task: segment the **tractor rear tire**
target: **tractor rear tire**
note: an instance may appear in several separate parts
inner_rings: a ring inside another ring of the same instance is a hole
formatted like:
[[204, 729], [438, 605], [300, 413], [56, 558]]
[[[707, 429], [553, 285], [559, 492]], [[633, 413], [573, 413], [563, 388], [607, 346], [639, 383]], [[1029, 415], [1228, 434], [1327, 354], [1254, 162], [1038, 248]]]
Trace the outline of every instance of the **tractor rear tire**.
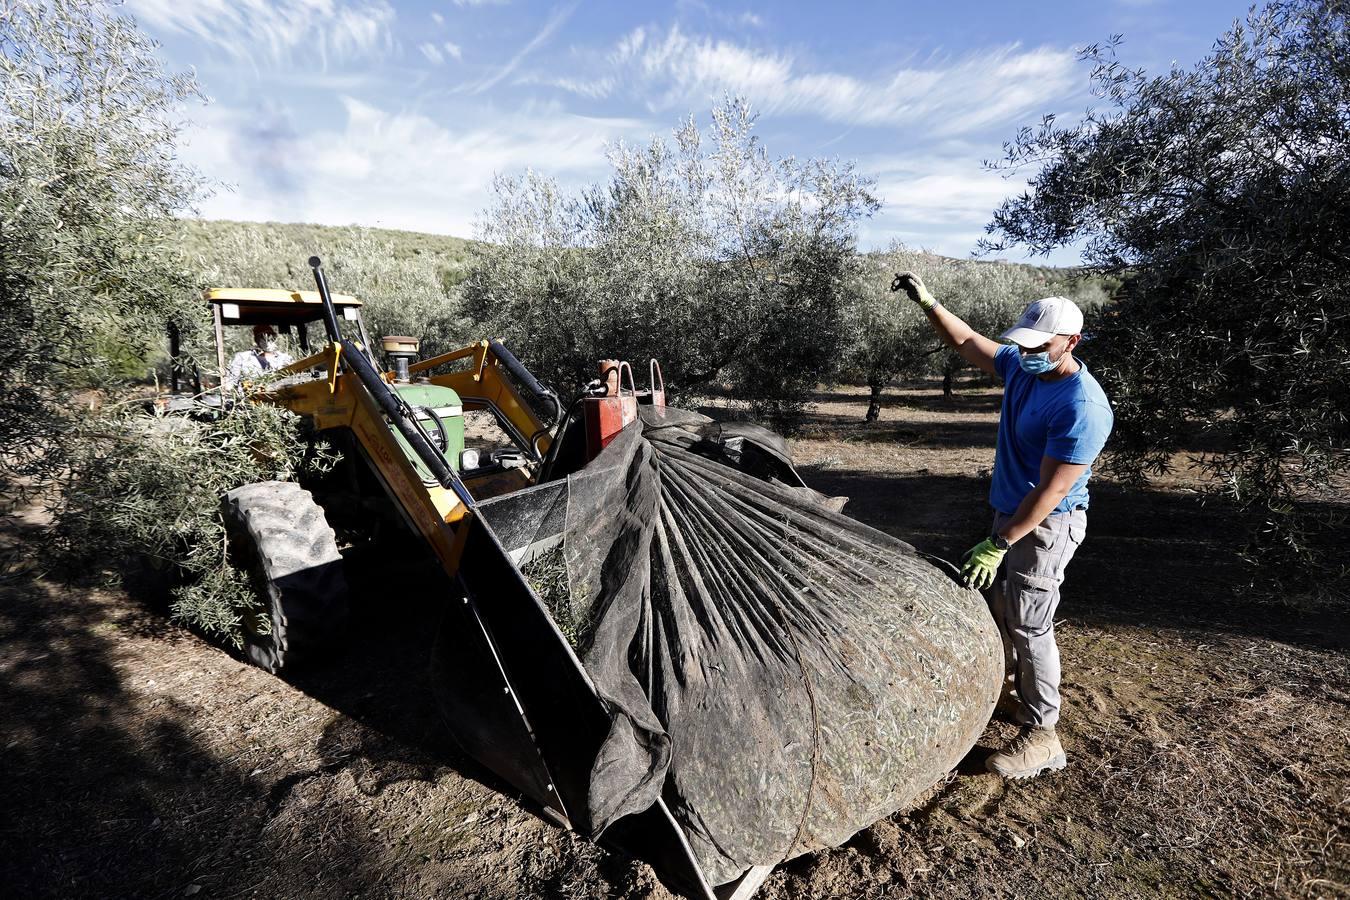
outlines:
[[225, 495], [223, 505], [231, 558], [235, 565], [248, 572], [261, 604], [256, 616], [244, 616], [244, 653], [250, 662], [272, 673], [302, 666], [333, 646], [344, 627], [349, 614], [348, 586], [334, 532], [311, 493], [292, 482], [261, 482], [234, 489]]

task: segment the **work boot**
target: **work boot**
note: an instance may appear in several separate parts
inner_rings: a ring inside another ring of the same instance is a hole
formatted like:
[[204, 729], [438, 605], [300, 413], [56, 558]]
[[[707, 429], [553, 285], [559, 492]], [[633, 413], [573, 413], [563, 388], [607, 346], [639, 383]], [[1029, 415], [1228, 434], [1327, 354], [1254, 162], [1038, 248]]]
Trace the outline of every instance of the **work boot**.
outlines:
[[1053, 727], [1025, 725], [1006, 748], [991, 755], [986, 761], [986, 768], [1006, 779], [1022, 780], [1032, 778], [1046, 771], [1054, 771], [1064, 768], [1066, 764], [1065, 753]]

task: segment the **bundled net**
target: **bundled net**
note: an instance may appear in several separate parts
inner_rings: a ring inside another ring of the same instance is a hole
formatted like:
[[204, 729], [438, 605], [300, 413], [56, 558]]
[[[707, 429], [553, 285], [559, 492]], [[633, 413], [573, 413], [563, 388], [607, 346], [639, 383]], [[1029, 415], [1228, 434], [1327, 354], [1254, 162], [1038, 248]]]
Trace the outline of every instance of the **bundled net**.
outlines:
[[610, 714], [610, 731], [591, 770], [587, 825], [594, 834], [665, 797], [712, 884], [729, 882], [748, 869], [835, 844], [907, 804], [947, 773], [972, 746], [989, 717], [1003, 670], [998, 634], [980, 594], [958, 586], [948, 570], [905, 543], [840, 514], [826, 497], [751, 469], [784, 449], [743, 429], [730, 433], [702, 415], [643, 407], [641, 421], [626, 429], [588, 467], [568, 478], [561, 559], [567, 585], [561, 592], [557, 545], [535, 577], [549, 576], [555, 617], [565, 608], [567, 632]]

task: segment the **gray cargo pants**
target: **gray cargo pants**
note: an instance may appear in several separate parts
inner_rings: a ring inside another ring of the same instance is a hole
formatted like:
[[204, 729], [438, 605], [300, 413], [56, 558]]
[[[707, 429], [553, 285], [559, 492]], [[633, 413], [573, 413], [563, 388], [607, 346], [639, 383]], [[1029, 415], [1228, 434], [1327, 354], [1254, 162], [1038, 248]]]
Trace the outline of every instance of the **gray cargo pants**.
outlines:
[[[1065, 569], [1086, 535], [1086, 510], [1076, 509], [1069, 512], [1053, 514], [1009, 548], [991, 592], [990, 604], [1004, 641], [1006, 670], [1014, 679], [1021, 705], [1019, 718], [1023, 724], [1054, 727], [1060, 715], [1060, 659], [1054, 633], [1054, 618], [1060, 599], [1059, 585], [1063, 582]], [[992, 531], [996, 534], [1012, 516], [996, 512]]]

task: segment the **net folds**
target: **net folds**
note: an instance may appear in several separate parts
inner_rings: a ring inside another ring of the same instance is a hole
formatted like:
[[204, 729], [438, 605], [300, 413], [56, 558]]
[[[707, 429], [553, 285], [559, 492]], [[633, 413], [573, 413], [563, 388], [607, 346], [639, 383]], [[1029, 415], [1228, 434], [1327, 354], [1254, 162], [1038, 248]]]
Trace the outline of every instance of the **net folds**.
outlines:
[[787, 444], [686, 411], [644, 407], [639, 421], [626, 428], [588, 467], [568, 477], [563, 549], [576, 649], [610, 715], [610, 730], [591, 771], [586, 827], [594, 834], [665, 797], [711, 884], [729, 883], [752, 865], [768, 865], [844, 841], [873, 822], [911, 803], [955, 766], [979, 737], [997, 698], [1004, 663], [997, 631], [982, 596], [957, 584], [950, 568], [897, 539], [837, 512], [840, 504], [803, 486], [785, 457]]

